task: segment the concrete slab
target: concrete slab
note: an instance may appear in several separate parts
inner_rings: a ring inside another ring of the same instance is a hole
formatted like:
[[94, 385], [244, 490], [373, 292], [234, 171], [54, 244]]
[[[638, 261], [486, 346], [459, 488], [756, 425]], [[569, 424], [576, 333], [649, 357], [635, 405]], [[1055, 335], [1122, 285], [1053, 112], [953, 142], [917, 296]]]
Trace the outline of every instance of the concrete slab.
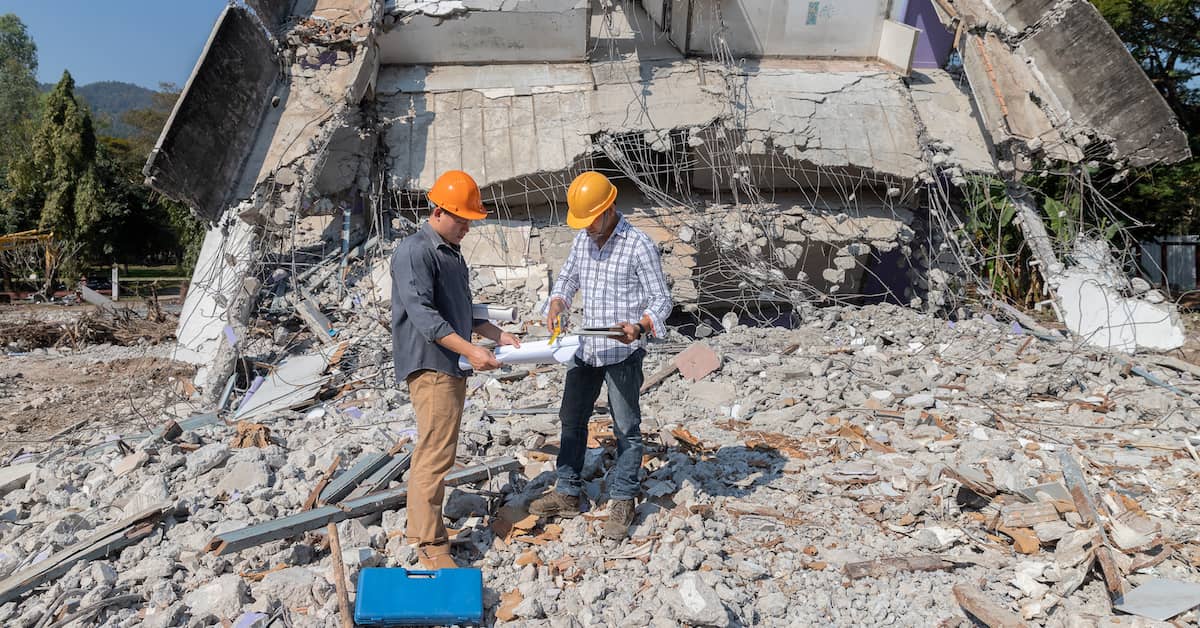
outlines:
[[24, 486], [32, 474], [37, 470], [37, 463], [26, 463], [0, 468], [0, 497], [11, 491]]
[[952, 148], [948, 158], [967, 172], [990, 174], [996, 170], [990, 141], [984, 130], [983, 123], [973, 105], [967, 87], [942, 70], [921, 70], [914, 73], [909, 82], [909, 92], [925, 130], [934, 141]]
[[410, 6], [393, 5], [389, 11], [405, 15], [377, 35], [377, 41], [383, 63], [408, 65], [423, 64], [446, 64], [584, 61], [587, 55], [588, 9], [586, 0], [522, 0], [488, 5], [476, 4], [477, 10], [464, 3], [417, 3]]
[[377, 91], [384, 94], [411, 93], [432, 93], [448, 91], [479, 90], [490, 98], [519, 95], [530, 95], [536, 92], [553, 91], [588, 91], [595, 87], [590, 65], [580, 63], [531, 63], [527, 64], [491, 64], [484, 66], [443, 65], [433, 66], [386, 66], [381, 70]]
[[1090, 345], [1131, 352], [1139, 348], [1162, 351], [1178, 349], [1186, 340], [1182, 323], [1177, 310], [1170, 303], [1154, 304], [1139, 299], [1123, 297], [1119, 292], [1100, 281], [1091, 273], [1070, 269], [1063, 274], [1057, 292], [1068, 328]]

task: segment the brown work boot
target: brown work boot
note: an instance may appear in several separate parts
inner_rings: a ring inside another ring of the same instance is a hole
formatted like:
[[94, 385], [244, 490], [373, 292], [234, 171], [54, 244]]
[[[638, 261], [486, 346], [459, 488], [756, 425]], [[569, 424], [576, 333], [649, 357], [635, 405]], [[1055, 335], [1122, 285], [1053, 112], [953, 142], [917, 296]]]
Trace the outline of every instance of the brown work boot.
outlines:
[[528, 507], [528, 511], [532, 514], [541, 517], [548, 517], [555, 516], [565, 518], [574, 517], [580, 515], [580, 497], [566, 495], [556, 491], [552, 491], [531, 502]]
[[609, 506], [609, 515], [602, 528], [602, 535], [607, 538], [618, 541], [625, 539], [628, 534], [628, 530], [634, 518], [635, 509], [633, 500], [612, 500]]
[[418, 546], [417, 551], [418, 561], [423, 569], [429, 570], [448, 569], [459, 568], [451, 554], [449, 544], [440, 544], [438, 545], [430, 545]]

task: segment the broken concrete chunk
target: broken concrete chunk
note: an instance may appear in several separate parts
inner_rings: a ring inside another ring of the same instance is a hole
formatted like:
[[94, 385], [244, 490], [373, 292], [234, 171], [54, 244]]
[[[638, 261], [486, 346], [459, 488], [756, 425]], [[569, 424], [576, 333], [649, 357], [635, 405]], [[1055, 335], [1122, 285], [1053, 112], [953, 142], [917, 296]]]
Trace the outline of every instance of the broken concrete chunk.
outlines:
[[262, 461], [242, 461], [225, 470], [225, 475], [217, 485], [216, 490], [216, 495], [232, 495], [236, 492], [244, 492], [270, 485], [270, 473], [266, 463]]
[[24, 486], [33, 473], [37, 470], [37, 463], [26, 463], [0, 468], [0, 497], [11, 491]]
[[194, 477], [202, 475], [223, 464], [228, 458], [230, 454], [229, 447], [222, 443], [213, 443], [204, 446], [188, 455], [186, 465], [188, 473]]
[[1098, 540], [1098, 532], [1094, 529], [1077, 530], [1063, 537], [1057, 544], [1054, 557], [1056, 564], [1061, 568], [1071, 567], [1079, 564], [1090, 558]]
[[122, 571], [118, 579], [122, 583], [146, 581], [156, 581], [170, 578], [177, 568], [176, 563], [172, 560], [162, 557], [148, 557], [138, 562], [133, 568]]
[[678, 614], [679, 619], [687, 623], [698, 626], [723, 626], [728, 623], [727, 614], [723, 604], [716, 591], [702, 580], [698, 573], [687, 573], [678, 577], [674, 583], [674, 593], [669, 600]]
[[326, 580], [309, 569], [302, 567], [290, 567], [285, 569], [271, 572], [260, 582], [252, 586], [257, 599], [261, 596], [277, 599], [287, 607], [293, 609], [309, 607], [323, 603], [332, 589]]
[[1035, 533], [1041, 543], [1048, 543], [1060, 540], [1065, 536], [1074, 530], [1067, 522], [1060, 520], [1053, 521], [1035, 524], [1033, 527]]
[[211, 615], [219, 619], [232, 619], [237, 616], [242, 608], [249, 600], [248, 589], [244, 580], [236, 574], [226, 574], [218, 577], [184, 596], [183, 601], [192, 611], [193, 617], [203, 617]]
[[93, 581], [98, 584], [107, 585], [116, 584], [118, 577], [116, 570], [106, 562], [96, 562], [91, 565], [90, 574]]
[[143, 450], [140, 450], [126, 456], [113, 465], [113, 472], [116, 477], [121, 477], [143, 466], [149, 459], [149, 453]]
[[1200, 605], [1200, 583], [1179, 581], [1160, 578], [1156, 578], [1128, 592], [1114, 603], [1114, 609], [1159, 621], [1166, 621], [1182, 613]]
[[673, 361], [683, 378], [693, 382], [697, 382], [721, 367], [721, 359], [709, 346], [703, 343], [694, 343], [678, 354]]
[[921, 529], [916, 535], [915, 539], [920, 546], [929, 550], [939, 550], [950, 546], [965, 535], [961, 530], [941, 527], [937, 526], [929, 526]]
[[716, 410], [723, 406], [729, 406], [736, 398], [737, 391], [732, 384], [713, 382], [698, 382], [688, 387], [688, 394], [691, 399], [711, 410]]

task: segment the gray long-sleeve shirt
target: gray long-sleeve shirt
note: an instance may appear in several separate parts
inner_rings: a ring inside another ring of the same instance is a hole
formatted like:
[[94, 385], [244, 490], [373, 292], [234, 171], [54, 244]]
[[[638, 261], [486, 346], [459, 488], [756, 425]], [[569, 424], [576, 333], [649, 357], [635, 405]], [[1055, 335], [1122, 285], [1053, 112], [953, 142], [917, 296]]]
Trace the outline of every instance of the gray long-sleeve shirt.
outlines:
[[418, 230], [401, 241], [394, 251], [391, 262], [392, 288], [391, 300], [393, 352], [396, 382], [404, 381], [411, 373], [420, 370], [435, 370], [457, 377], [467, 377], [458, 366], [459, 355], [437, 344], [436, 340], [455, 333], [470, 341], [473, 327], [486, 321], [473, 319], [468, 267], [458, 246], [448, 244], [426, 221]]

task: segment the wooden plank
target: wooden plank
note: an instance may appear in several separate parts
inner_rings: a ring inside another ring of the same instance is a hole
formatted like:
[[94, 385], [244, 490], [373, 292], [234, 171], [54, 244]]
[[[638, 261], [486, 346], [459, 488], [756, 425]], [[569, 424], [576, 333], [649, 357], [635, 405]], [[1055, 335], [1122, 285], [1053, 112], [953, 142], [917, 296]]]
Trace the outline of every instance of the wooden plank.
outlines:
[[970, 587], [960, 584], [953, 587], [953, 592], [956, 600], [963, 609], [973, 617], [989, 628], [1023, 628], [1027, 625], [1019, 616], [995, 603], [976, 587]]
[[885, 558], [876, 560], [848, 563], [843, 568], [846, 575], [855, 580], [867, 577], [881, 578], [900, 572], [949, 570], [969, 565], [969, 563], [954, 562], [937, 555], [917, 555], [919, 556]]
[[363, 481], [388, 463], [392, 457], [384, 453], [375, 453], [360, 457], [355, 465], [332, 481], [321, 491], [320, 498], [321, 503], [336, 503], [348, 495]]
[[326, 485], [327, 485], [340, 462], [340, 455], [335, 455], [330, 465], [322, 475], [302, 506], [302, 510], [309, 510], [316, 506], [319, 498]]
[[[325, 506], [232, 531], [213, 537], [206, 546], [204, 550], [220, 555], [236, 552], [268, 542], [292, 537], [303, 532], [320, 528], [330, 523], [336, 523], [349, 518], [355, 518], [386, 510], [393, 510], [405, 505], [408, 488], [406, 484], [395, 489], [341, 502], [336, 506]], [[446, 485], [451, 486], [483, 480], [500, 473], [520, 469], [522, 465], [513, 457], [505, 456], [450, 473], [446, 479]]]
[[1063, 476], [1073, 500], [1077, 511], [1085, 523], [1089, 524], [1098, 531], [1102, 543], [1095, 551], [1096, 560], [1100, 567], [1111, 600], [1117, 599], [1125, 594], [1125, 586], [1112, 555], [1112, 551], [1107, 535], [1095, 509], [1091, 494], [1087, 490], [1083, 471], [1074, 457], [1069, 451], [1060, 451], [1058, 457], [1062, 468]]
[[1001, 526], [1008, 527], [1027, 528], [1039, 523], [1055, 521], [1060, 519], [1058, 511], [1053, 503], [1045, 502], [1039, 502], [1030, 504], [1016, 504], [1004, 506], [1001, 511]]
[[342, 628], [354, 628], [354, 621], [350, 610], [349, 599], [345, 577], [345, 570], [341, 554], [341, 546], [336, 523], [328, 523], [327, 531], [331, 552], [331, 560], [333, 568], [334, 583], [337, 596]]
[[85, 540], [74, 544], [27, 568], [12, 575], [0, 582], [0, 605], [16, 599], [44, 582], [64, 575], [79, 561], [97, 559], [141, 540], [152, 532], [162, 514], [168, 510], [169, 506], [160, 505], [128, 518], [101, 528]]

